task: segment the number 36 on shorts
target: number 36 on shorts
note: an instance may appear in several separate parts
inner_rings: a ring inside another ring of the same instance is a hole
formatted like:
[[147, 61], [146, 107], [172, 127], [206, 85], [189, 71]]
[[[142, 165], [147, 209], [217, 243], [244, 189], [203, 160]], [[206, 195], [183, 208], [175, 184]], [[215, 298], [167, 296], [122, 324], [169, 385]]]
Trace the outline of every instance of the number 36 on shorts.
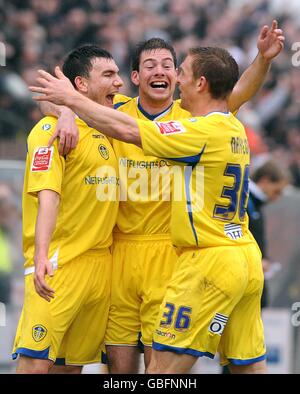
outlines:
[[166, 302], [165, 307], [166, 310], [163, 315], [163, 319], [160, 322], [160, 326], [166, 328], [173, 326], [175, 330], [179, 331], [183, 331], [188, 330], [190, 326], [191, 318], [190, 316], [192, 311], [192, 308], [185, 306], [181, 306], [177, 308], [174, 304]]

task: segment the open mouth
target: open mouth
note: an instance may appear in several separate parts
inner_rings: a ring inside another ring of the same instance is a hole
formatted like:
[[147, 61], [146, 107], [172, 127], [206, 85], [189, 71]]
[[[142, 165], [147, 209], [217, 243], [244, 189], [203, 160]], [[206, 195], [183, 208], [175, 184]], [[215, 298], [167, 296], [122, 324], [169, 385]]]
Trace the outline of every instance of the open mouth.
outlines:
[[166, 82], [153, 82], [149, 85], [153, 88], [156, 89], [167, 89], [168, 85], [168, 83]]
[[106, 96], [106, 100], [110, 102], [112, 106], [113, 104], [113, 102], [115, 94], [111, 94]]

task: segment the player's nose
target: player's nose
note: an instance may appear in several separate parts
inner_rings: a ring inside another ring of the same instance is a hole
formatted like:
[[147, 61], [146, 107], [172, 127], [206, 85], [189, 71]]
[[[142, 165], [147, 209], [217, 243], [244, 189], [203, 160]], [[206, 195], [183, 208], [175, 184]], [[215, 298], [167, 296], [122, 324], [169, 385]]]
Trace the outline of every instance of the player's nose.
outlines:
[[163, 75], [165, 74], [165, 70], [163, 66], [159, 64], [157, 66], [156, 64], [155, 71], [155, 75]]
[[114, 85], [120, 87], [124, 85], [122, 84], [124, 84], [122, 79], [119, 75], [117, 76], [116, 77], [114, 81]]

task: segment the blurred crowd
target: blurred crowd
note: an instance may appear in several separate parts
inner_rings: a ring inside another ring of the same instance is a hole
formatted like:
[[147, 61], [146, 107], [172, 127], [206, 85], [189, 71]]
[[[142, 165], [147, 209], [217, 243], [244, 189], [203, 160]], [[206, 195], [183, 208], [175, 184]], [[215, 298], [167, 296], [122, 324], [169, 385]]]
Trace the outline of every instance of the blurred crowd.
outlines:
[[274, 63], [265, 85], [252, 101], [243, 107], [239, 115], [247, 128], [255, 164], [259, 165], [261, 160], [271, 155], [290, 170], [292, 183], [300, 188], [300, 67], [292, 66], [292, 44], [300, 41], [300, 11], [299, 0], [291, 0], [287, 3], [281, 0], [135, 0], [0, 0], [0, 42], [5, 43], [6, 59], [6, 67], [0, 67], [0, 138], [14, 138], [20, 134], [26, 134], [41, 116], [27, 89], [27, 85], [35, 82], [36, 70], [41, 67], [53, 71], [54, 66], [59, 63], [67, 52], [82, 43], [94, 42], [112, 52], [126, 83], [122, 91], [126, 94], [135, 94], [128, 78], [130, 70], [130, 56], [137, 42], [153, 37], [160, 37], [172, 42], [177, 52], [179, 59], [189, 46], [214, 45], [226, 47], [237, 60], [242, 71], [253, 61], [257, 52], [256, 43], [259, 31], [264, 24], [271, 24], [272, 19], [276, 18], [286, 37], [285, 50]]

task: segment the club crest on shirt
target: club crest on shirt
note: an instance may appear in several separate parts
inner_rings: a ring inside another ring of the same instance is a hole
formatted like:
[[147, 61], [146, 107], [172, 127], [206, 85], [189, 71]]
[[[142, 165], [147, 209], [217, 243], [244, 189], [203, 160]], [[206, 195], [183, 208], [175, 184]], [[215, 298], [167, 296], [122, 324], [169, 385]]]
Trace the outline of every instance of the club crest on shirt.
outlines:
[[105, 147], [107, 146], [105, 146], [101, 144], [102, 145], [99, 145], [98, 149], [102, 157], [106, 160], [110, 159], [109, 158], [109, 152], [107, 148]]
[[160, 133], [164, 135], [169, 135], [181, 133], [185, 132], [186, 130], [182, 124], [182, 123], [174, 121], [170, 121], [168, 122], [163, 122], [165, 123], [158, 122], [154, 122], [158, 128]]
[[40, 342], [41, 341], [45, 338], [47, 334], [47, 330], [44, 326], [39, 324], [40, 325], [35, 325], [32, 329], [32, 334], [33, 338], [36, 342]]
[[33, 154], [33, 158], [31, 167], [31, 171], [33, 172], [48, 171], [51, 166], [51, 163], [54, 150], [53, 146], [51, 147], [40, 147], [36, 148]]

